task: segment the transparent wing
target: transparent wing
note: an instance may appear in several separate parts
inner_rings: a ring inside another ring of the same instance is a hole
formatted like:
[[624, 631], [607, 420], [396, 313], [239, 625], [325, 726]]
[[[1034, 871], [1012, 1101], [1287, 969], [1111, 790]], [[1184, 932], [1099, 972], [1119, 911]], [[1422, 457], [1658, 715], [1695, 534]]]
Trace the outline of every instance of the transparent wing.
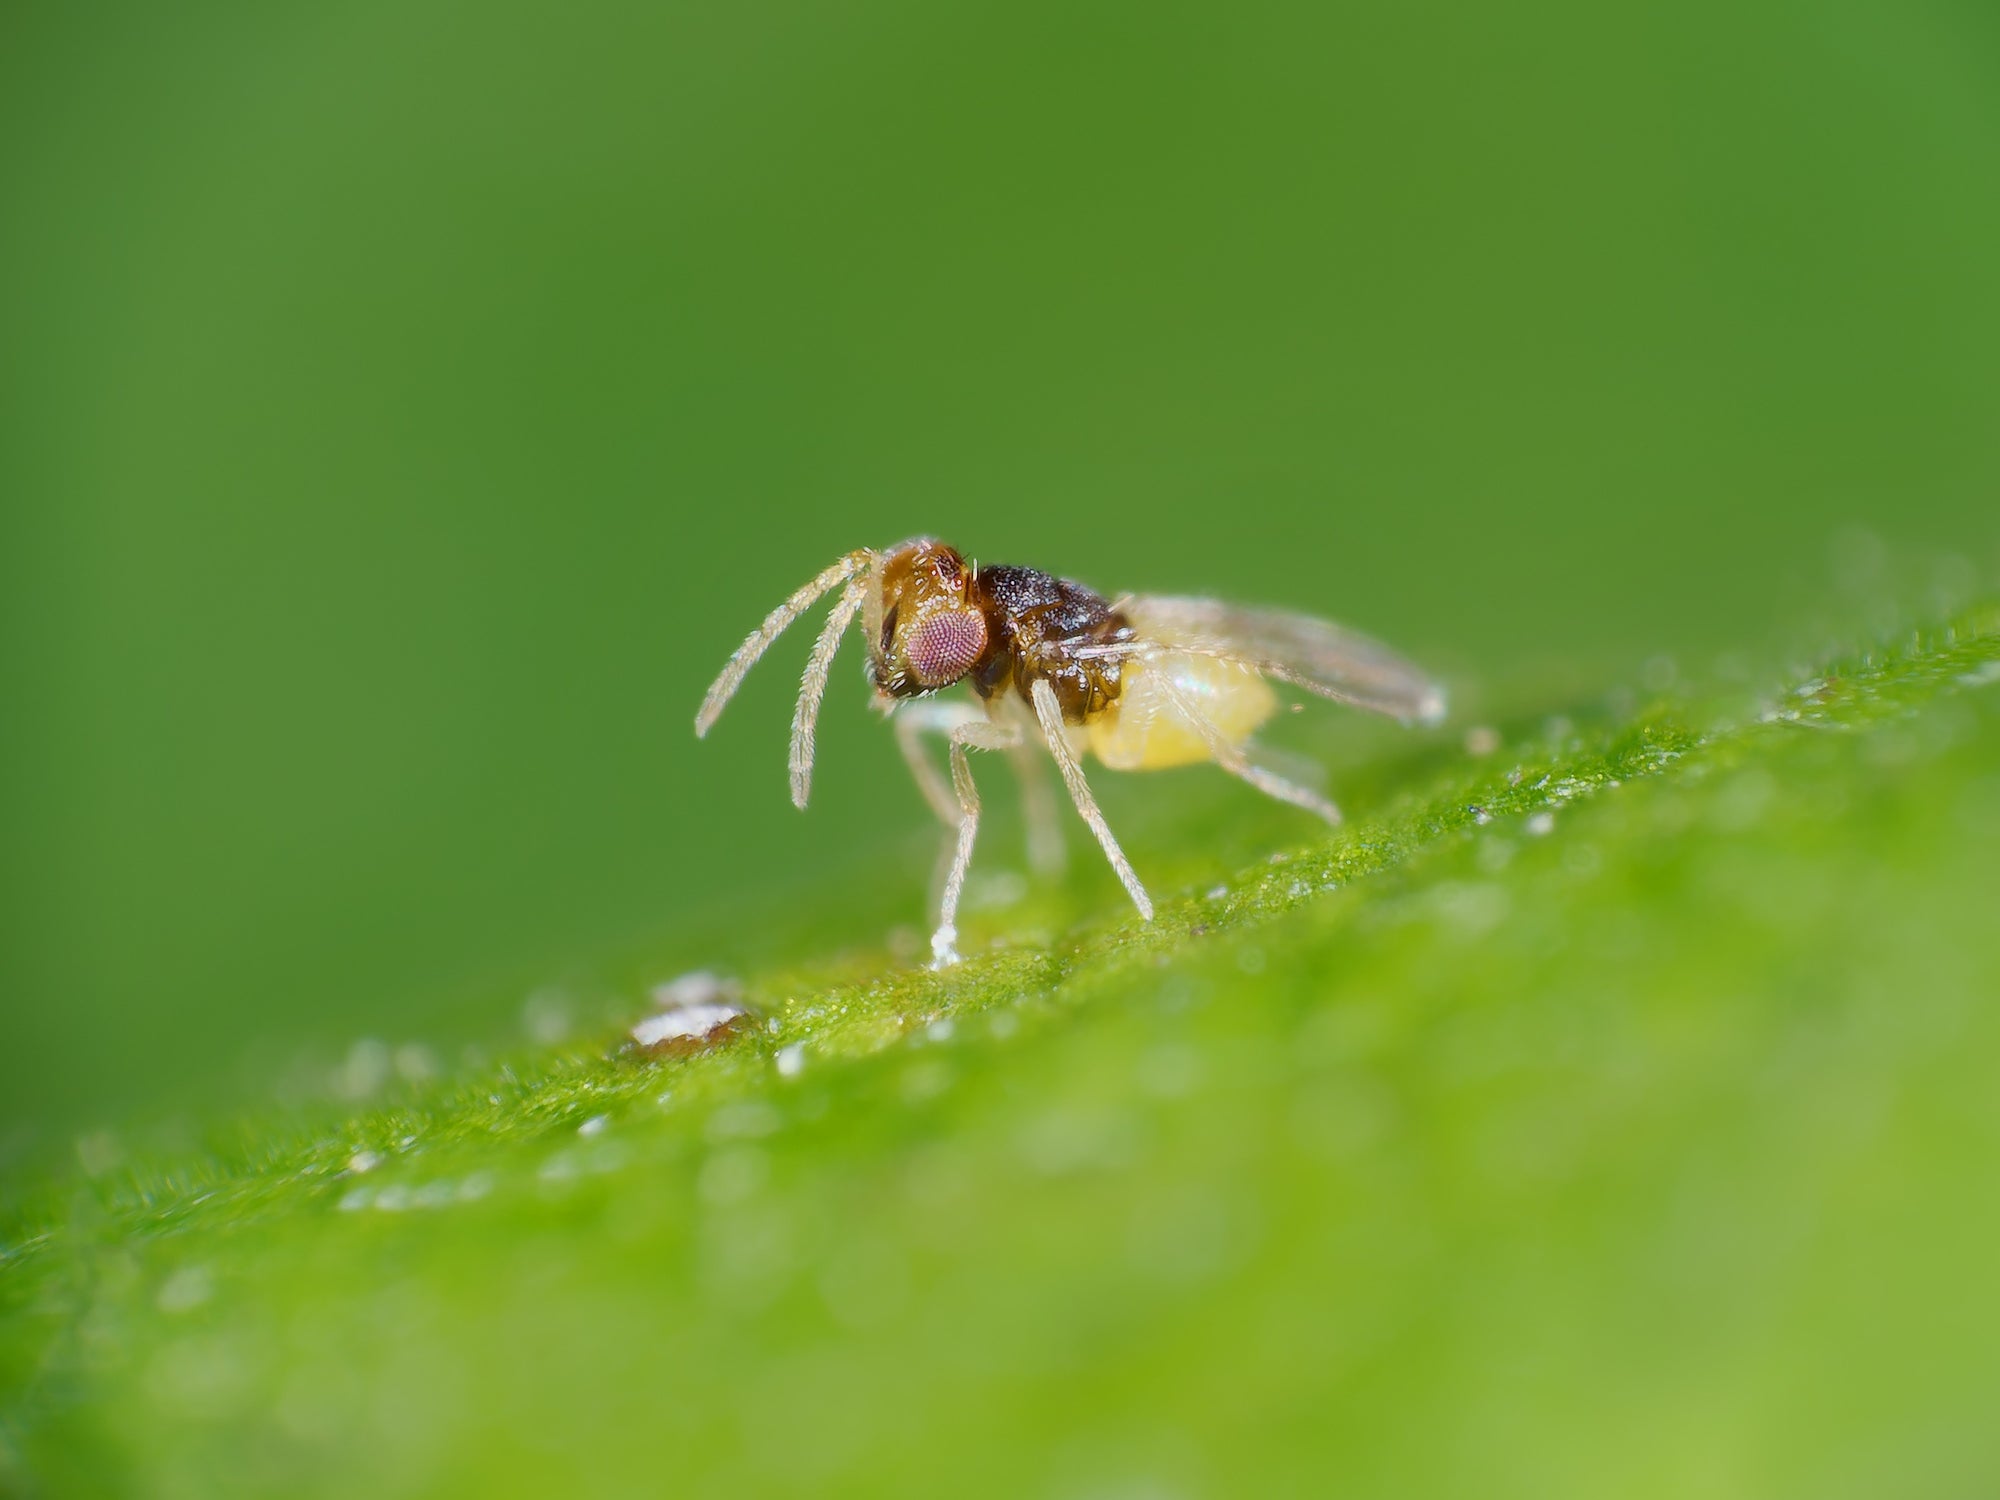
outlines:
[[1375, 640], [1324, 620], [1280, 610], [1239, 606], [1207, 598], [1137, 595], [1118, 601], [1142, 643], [1238, 662], [1327, 698], [1412, 722], [1435, 724], [1446, 712], [1445, 690], [1417, 667]]

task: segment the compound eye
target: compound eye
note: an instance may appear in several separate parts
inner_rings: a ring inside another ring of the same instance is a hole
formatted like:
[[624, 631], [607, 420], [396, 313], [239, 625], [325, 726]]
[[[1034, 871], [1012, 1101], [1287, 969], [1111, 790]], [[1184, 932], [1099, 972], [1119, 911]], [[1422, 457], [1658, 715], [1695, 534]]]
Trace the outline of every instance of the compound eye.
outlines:
[[984, 653], [987, 643], [987, 630], [984, 616], [976, 610], [949, 610], [932, 615], [913, 632], [907, 654], [910, 669], [923, 687], [932, 688], [948, 686], [966, 675]]

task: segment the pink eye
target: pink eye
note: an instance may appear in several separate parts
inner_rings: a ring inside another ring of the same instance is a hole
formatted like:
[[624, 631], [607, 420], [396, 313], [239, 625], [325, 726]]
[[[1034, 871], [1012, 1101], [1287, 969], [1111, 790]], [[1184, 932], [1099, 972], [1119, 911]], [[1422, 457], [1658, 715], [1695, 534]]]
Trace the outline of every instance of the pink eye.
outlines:
[[919, 682], [928, 687], [942, 687], [957, 681], [972, 669], [986, 648], [987, 632], [984, 617], [976, 610], [949, 610], [935, 615], [921, 624], [912, 635], [907, 652], [910, 667]]

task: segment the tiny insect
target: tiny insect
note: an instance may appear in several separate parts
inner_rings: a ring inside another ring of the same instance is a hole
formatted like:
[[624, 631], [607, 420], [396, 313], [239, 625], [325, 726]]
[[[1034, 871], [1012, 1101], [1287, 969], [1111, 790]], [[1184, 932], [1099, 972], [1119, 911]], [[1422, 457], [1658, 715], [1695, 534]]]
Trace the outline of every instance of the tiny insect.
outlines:
[[[948, 829], [931, 946], [935, 967], [958, 961], [956, 917], [972, 855], [981, 806], [967, 754], [974, 749], [1009, 752], [1022, 774], [1032, 861], [1044, 870], [1061, 864], [1061, 845], [1047, 791], [1032, 765], [1038, 749], [1051, 755], [1072, 801], [1144, 920], [1153, 917], [1152, 902], [1112, 833], [1083, 774], [1086, 754], [1116, 770], [1151, 770], [1210, 761], [1265, 793], [1337, 824], [1338, 808], [1317, 791], [1278, 774], [1252, 737], [1279, 707], [1272, 680], [1410, 723], [1434, 724], [1445, 716], [1441, 686], [1385, 646], [1323, 620], [1278, 610], [1240, 607], [1205, 598], [1131, 595], [1108, 599], [1076, 583], [1024, 567], [971, 564], [943, 542], [920, 538], [884, 551], [859, 549], [844, 556], [774, 609], [728, 661], [702, 703], [694, 728], [705, 737], [750, 670], [782, 631], [825, 594], [840, 591], [806, 667], [792, 723], [789, 761], [793, 802], [803, 810], [809, 797], [818, 716], [836, 649], [858, 616], [862, 620], [875, 706], [893, 720], [898, 742], [921, 792]], [[942, 735], [949, 745], [949, 787], [920, 743], [924, 734]], [[970, 701], [934, 697], [963, 681], [973, 689]]]

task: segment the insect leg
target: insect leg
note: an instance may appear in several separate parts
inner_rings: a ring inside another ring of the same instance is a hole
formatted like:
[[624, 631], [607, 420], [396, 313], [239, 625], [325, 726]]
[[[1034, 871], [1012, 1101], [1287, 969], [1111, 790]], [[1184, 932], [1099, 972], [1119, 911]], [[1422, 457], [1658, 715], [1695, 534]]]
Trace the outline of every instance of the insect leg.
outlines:
[[775, 608], [734, 653], [708, 691], [695, 719], [697, 737], [705, 736], [756, 661], [786, 627], [828, 591], [872, 567], [876, 554], [861, 548], [841, 558]]
[[955, 701], [905, 701], [890, 715], [899, 748], [923, 797], [947, 829], [929, 888], [928, 910], [934, 915], [940, 911], [947, 877], [955, 858], [956, 836], [962, 813], [960, 802], [925, 750], [920, 737], [928, 733], [948, 736], [953, 729], [983, 717], [979, 709], [970, 703]]
[[864, 602], [871, 581], [865, 578], [849, 581], [817, 639], [803, 677], [792, 726], [789, 761], [793, 803], [803, 811], [808, 802], [815, 746], [814, 736], [817, 717], [825, 692], [833, 658], [842, 638]]
[[975, 842], [981, 804], [969, 765], [968, 749], [1012, 749], [1022, 741], [1019, 727], [979, 720], [960, 723], [949, 730], [951, 773], [959, 807], [954, 855], [941, 897], [939, 924], [932, 937], [933, 967], [944, 967], [957, 962], [955, 917]]
[[1192, 698], [1175, 686], [1168, 674], [1161, 674], [1160, 683], [1175, 708], [1203, 737], [1215, 762], [1224, 770], [1272, 797], [1314, 813], [1333, 825], [1340, 825], [1342, 818], [1338, 808], [1327, 798], [1253, 763], [1242, 749], [1223, 735]]
[[[891, 716], [899, 747], [924, 798], [949, 829], [957, 829], [960, 807], [953, 793], [922, 748], [920, 736], [927, 733], [947, 734], [959, 724], [987, 721], [977, 707], [967, 702], [902, 702]], [[1029, 863], [1036, 872], [1047, 875], [1059, 874], [1067, 862], [1055, 805], [1042, 763], [1018, 732], [1009, 755], [1021, 787], [1023, 816], [1027, 827]]]
[[1021, 790], [1023, 816], [1027, 832], [1027, 850], [1030, 867], [1040, 875], [1053, 876], [1060, 874], [1067, 866], [1066, 850], [1054, 799], [1051, 795], [1044, 768], [1032, 750], [1023, 742], [1010, 754]]
[[920, 737], [928, 732], [946, 736], [957, 726], [984, 718], [980, 710], [972, 703], [953, 701], [917, 701], [901, 701], [889, 717], [900, 749], [923, 797], [946, 827], [955, 831], [960, 819], [960, 807], [955, 795], [924, 750]]
[[1331, 825], [1340, 826], [1343, 820], [1338, 807], [1327, 798], [1255, 764], [1238, 750], [1232, 758], [1217, 757], [1217, 764], [1227, 772], [1238, 777], [1269, 796], [1315, 814]]
[[1079, 814], [1090, 827], [1112, 867], [1144, 919], [1152, 920], [1153, 905], [1111, 832], [1088, 787], [1076, 755], [1070, 745], [1054, 688], [1040, 679], [1032, 684], [1031, 697], [1046, 742]]

